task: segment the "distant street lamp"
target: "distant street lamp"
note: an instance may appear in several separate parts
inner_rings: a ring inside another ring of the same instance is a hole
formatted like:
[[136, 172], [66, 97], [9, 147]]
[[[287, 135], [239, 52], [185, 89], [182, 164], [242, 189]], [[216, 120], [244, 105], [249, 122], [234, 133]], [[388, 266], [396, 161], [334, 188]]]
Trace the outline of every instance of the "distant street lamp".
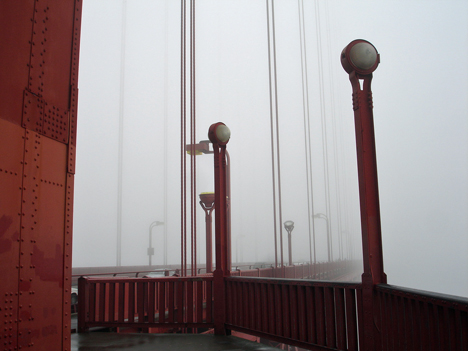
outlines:
[[205, 212], [206, 234], [206, 273], [212, 273], [212, 211], [214, 210], [215, 198], [215, 194], [212, 192], [207, 192], [199, 194], [200, 200], [200, 204]]
[[[153, 222], [152, 222], [149, 228], [149, 246], [147, 252], [148, 250], [149, 262], [149, 266], [153, 265], [152, 264], [152, 255], [154, 255], [154, 249], [152, 246], [152, 228], [156, 226], [164, 225], [164, 222], [159, 221], [155, 221]], [[165, 262], [165, 258], [166, 252], [164, 252], [164, 261], [162, 262]]]
[[328, 257], [328, 261], [329, 263], [332, 259], [332, 256], [330, 244], [330, 237], [329, 222], [328, 218], [325, 214], [321, 213], [316, 213], [318, 214], [314, 214], [313, 217], [314, 219], [319, 218], [324, 219], [326, 222], [327, 240], [327, 247]]
[[289, 266], [292, 266], [292, 250], [291, 237], [291, 233], [294, 228], [294, 222], [289, 220], [285, 222], [284, 221], [284, 226], [288, 233], [288, 250], [289, 262]]

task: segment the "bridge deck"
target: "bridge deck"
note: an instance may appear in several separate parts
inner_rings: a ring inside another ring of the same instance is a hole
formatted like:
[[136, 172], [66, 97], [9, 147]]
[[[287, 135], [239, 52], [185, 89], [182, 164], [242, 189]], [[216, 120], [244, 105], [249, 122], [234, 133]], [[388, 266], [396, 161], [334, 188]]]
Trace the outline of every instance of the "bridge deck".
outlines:
[[95, 351], [104, 349], [124, 351], [143, 351], [166, 350], [176, 351], [181, 350], [190, 350], [195, 351], [199, 350], [210, 351], [230, 350], [245, 351], [255, 350], [272, 351], [277, 351], [278, 349], [254, 342], [243, 339], [233, 336], [223, 336], [192, 334], [126, 334], [114, 333], [95, 332], [89, 333], [71, 334], [71, 351]]

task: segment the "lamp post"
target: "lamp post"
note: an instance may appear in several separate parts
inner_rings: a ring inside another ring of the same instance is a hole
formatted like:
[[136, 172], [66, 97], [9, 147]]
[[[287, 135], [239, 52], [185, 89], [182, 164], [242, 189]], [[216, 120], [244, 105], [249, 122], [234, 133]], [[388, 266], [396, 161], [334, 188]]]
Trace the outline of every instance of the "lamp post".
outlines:
[[371, 89], [372, 73], [377, 67], [380, 61], [380, 56], [374, 46], [367, 41], [359, 39], [353, 41], [344, 48], [341, 54], [341, 62], [344, 70], [348, 73], [353, 92], [352, 96], [355, 124], [360, 203], [364, 272], [362, 276], [363, 298], [363, 310], [370, 312], [364, 314], [363, 324], [364, 330], [364, 350], [373, 350], [377, 348], [375, 344], [376, 337], [379, 333], [379, 326], [374, 323], [374, 303], [373, 288], [375, 284], [387, 283], [387, 278], [383, 268], [383, 262], [380, 215], [376, 156], [373, 115], [372, 93]]
[[202, 193], [199, 195], [200, 199], [200, 204], [205, 212], [206, 234], [206, 273], [212, 273], [212, 211], [214, 210], [215, 198], [215, 194], [211, 192], [208, 193]]
[[226, 210], [227, 206], [226, 195], [227, 190], [226, 171], [226, 145], [230, 138], [230, 130], [224, 123], [218, 122], [210, 126], [208, 134], [210, 140], [213, 144], [214, 156], [215, 206], [215, 246], [216, 268], [213, 273], [214, 281], [214, 331], [216, 335], [226, 335], [225, 322], [225, 308], [226, 304], [225, 297], [225, 288], [224, 277], [230, 274], [228, 261], [230, 248], [229, 239], [227, 233], [227, 214]]
[[[230, 168], [231, 161], [230, 160], [230, 156], [228, 150], [225, 150], [226, 160], [226, 175], [227, 197], [229, 204], [227, 207], [227, 233], [229, 240], [227, 241], [231, 242], [231, 208], [230, 204], [231, 198]], [[202, 140], [197, 144], [190, 144], [186, 145], [186, 152], [189, 154], [195, 153], [195, 155], [209, 154], [213, 154], [215, 152], [209, 148], [210, 140]], [[232, 261], [231, 256], [231, 248], [229, 248], [228, 253], [228, 267], [231, 271], [231, 265]]]
[[328, 218], [325, 214], [321, 213], [316, 213], [318, 214], [314, 214], [313, 217], [315, 219], [320, 218], [325, 220], [326, 222], [327, 240], [327, 247], [328, 257], [328, 261], [329, 263], [332, 259], [332, 256], [330, 242], [330, 237], [329, 222]]
[[294, 222], [289, 220], [285, 222], [284, 221], [284, 226], [288, 233], [288, 252], [289, 262], [289, 266], [292, 266], [292, 250], [291, 237], [291, 233], [294, 228]]
[[[154, 255], [154, 249], [152, 246], [152, 231], [153, 227], [157, 226], [164, 225], [164, 222], [159, 221], [156, 221], [152, 222], [149, 228], [149, 246], [147, 252], [148, 250], [149, 262], [149, 266], [153, 265], [152, 264], [152, 255]], [[164, 251], [164, 255], [166, 254]], [[165, 261], [166, 260], [162, 261], [165, 262]]]

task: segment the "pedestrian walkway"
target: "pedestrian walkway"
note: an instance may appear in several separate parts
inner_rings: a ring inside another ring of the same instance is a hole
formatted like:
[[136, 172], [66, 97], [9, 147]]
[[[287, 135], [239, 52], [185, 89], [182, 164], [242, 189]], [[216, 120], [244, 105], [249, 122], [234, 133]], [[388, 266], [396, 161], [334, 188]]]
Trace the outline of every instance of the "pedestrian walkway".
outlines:
[[201, 334], [133, 334], [115, 333], [94, 332], [90, 333], [76, 333], [71, 335], [71, 351], [89, 351], [108, 350], [131, 351], [160, 351], [164, 350], [177, 351], [181, 350], [188, 351], [229, 351], [278, 351], [278, 349], [254, 342], [243, 339], [233, 336], [220, 336]]

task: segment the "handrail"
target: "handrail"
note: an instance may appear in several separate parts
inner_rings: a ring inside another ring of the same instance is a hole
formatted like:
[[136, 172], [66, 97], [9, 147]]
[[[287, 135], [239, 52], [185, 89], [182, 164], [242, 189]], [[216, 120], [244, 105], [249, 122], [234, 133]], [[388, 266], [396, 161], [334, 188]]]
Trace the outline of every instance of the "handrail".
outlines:
[[376, 347], [383, 350], [427, 350], [431, 349], [440, 350], [468, 350], [468, 299], [462, 297], [401, 287], [385, 284], [375, 285], [374, 303], [378, 306], [374, 320], [380, 332]]
[[362, 297], [361, 284], [353, 282], [343, 282], [316, 280], [269, 278], [245, 277], [232, 277], [226, 277], [227, 307], [227, 316], [226, 327], [229, 329], [265, 338], [289, 345], [316, 350], [347, 350], [358, 351], [358, 315], [361, 319], [359, 308]]
[[214, 326], [212, 302], [213, 292], [213, 277], [209, 276], [202, 277], [169, 277], [147, 278], [128, 277], [116, 278], [112, 277], [107, 279], [88, 277], [79, 279], [78, 332], [85, 332], [91, 327], [126, 327], [149, 328], [153, 327], [166, 328], [204, 327], [209, 328]]

